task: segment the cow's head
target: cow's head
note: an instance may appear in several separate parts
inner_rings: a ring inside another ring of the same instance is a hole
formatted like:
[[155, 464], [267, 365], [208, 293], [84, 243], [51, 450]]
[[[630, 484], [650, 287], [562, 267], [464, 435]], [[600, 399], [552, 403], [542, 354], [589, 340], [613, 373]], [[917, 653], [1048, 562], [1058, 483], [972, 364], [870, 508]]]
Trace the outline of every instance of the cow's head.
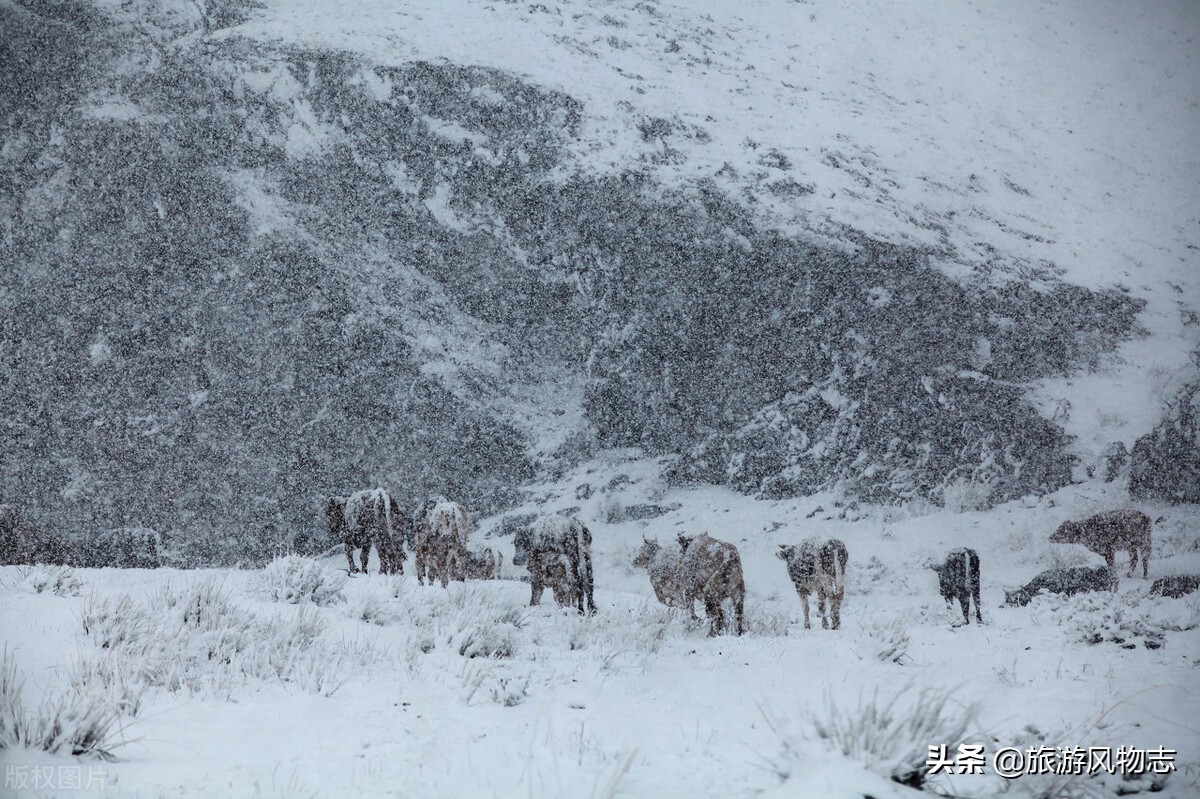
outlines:
[[956, 594], [954, 583], [955, 570], [948, 568], [947, 564], [929, 563], [928, 566], [937, 574], [939, 582], [939, 590], [942, 597], [949, 603], [955, 598]]
[[1083, 533], [1082, 527], [1078, 522], [1070, 521], [1064, 521], [1051, 536], [1049, 540], [1054, 543], [1078, 543]]
[[661, 550], [661, 546], [657, 540], [651, 540], [643, 539], [642, 544], [632, 563], [633, 567], [649, 568]]
[[798, 548], [794, 545], [779, 544], [779, 550], [775, 553], [776, 557], [790, 564], [796, 557]]
[[682, 553], [686, 553], [687, 549], [697, 536], [689, 536], [680, 532], [677, 536], [677, 540], [680, 546]]

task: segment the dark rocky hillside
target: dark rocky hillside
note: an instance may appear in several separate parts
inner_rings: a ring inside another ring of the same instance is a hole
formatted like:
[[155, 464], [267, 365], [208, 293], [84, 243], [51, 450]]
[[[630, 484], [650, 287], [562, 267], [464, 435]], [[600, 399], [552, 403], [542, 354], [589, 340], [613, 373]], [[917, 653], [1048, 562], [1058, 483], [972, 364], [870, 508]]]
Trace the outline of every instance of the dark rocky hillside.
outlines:
[[[1064, 433], [1022, 399], [1026, 382], [1082, 368], [1135, 331], [1140, 302], [1118, 292], [1096, 293], [1040, 276], [1022, 282], [954, 281], [930, 264], [932, 253], [880, 243], [848, 230], [840, 246], [818, 246], [760, 227], [745, 201], [704, 182], [667, 190], [636, 169], [603, 176], [575, 168], [567, 152], [585, 110], [577, 100], [493, 70], [440, 62], [381, 68], [343, 53], [272, 47], [238, 38], [202, 38], [241, 17], [235, 4], [210, 4], [203, 18], [114, 19], [81, 3], [23, 2], [0, 7], [0, 81], [9, 88], [0, 100], [1, 324], [0, 498], [27, 507], [26, 517], [63, 531], [132, 524], [173, 532], [196, 560], [232, 560], [324, 545], [319, 510], [323, 494], [382, 483], [408, 498], [435, 491], [462, 498], [481, 514], [504, 507], [542, 466], [529, 447], [535, 432], [504, 410], [515, 389], [566, 374], [586, 376], [585, 428], [557, 458], [583, 458], [585, 446], [636, 446], [675, 457], [672, 479], [724, 483], [766, 497], [787, 497], [831, 486], [885, 504], [967, 490], [981, 504], [1060, 487], [1071, 474]], [[431, 355], [430, 336], [450, 353]]]

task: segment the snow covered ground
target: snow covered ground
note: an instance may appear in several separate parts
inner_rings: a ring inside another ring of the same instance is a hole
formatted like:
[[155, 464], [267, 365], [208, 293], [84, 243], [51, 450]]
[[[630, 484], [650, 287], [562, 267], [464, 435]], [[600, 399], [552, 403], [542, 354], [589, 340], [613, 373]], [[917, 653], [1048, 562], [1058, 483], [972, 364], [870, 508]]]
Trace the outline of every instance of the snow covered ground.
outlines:
[[[814, 730], [840, 713], [853, 720], [899, 696], [895, 717], [908, 721], [949, 690], [944, 721], [967, 723], [966, 734], [989, 752], [988, 774], [957, 777], [936, 787], [961, 796], [993, 796], [1006, 788], [991, 772], [990, 754], [1001, 746], [1167, 747], [1179, 753], [1164, 796], [1193, 796], [1200, 787], [1200, 704], [1194, 679], [1200, 660], [1200, 598], [1148, 598], [1149, 581], [1125, 578], [1116, 597], [1039, 598], [1027, 608], [1002, 608], [1003, 589], [1018, 586], [1046, 567], [1099, 560], [1081, 547], [1053, 545], [1045, 540], [1058, 522], [1107, 505], [1102, 484], [1073, 487], [1054, 496], [977, 513], [921, 515], [837, 507], [831, 498], [762, 503], [721, 489], [665, 489], [653, 463], [616, 451], [537, 491], [526, 512], [577, 508], [594, 532], [598, 616], [589, 619], [555, 607], [548, 591], [542, 607], [528, 608], [529, 588], [511, 565], [511, 538], [488, 537], [500, 520], [483, 520], [473, 542], [505, 552], [504, 580], [422, 588], [410, 574], [346, 579], [340, 554], [317, 565], [331, 597], [297, 605], [270, 597], [271, 577], [262, 571], [75, 570], [77, 585], [35, 592], [40, 571], [7, 566], [0, 573], [0, 622], [12, 662], [24, 677], [25, 707], [71, 690], [86, 675], [109, 675], [84, 691], [128, 701], [113, 734], [115, 762], [81, 760], [103, 768], [106, 796], [753, 796], [772, 789], [782, 796], [902, 796], [916, 793], [882, 778], [908, 755], [923, 763], [929, 745], [958, 743], [900, 735], [877, 756], [842, 755]], [[748, 587], [748, 635], [716, 637], [655, 601], [646, 574], [630, 565], [643, 535], [669, 543], [679, 531], [703, 531], [738, 544]], [[851, 552], [842, 630], [803, 629], [799, 605], [775, 546], [811, 535], [840, 537]], [[981, 552], [984, 625], [959, 626], [938, 595], [935, 574], [924, 565], [959, 544]], [[1157, 518], [1151, 576], [1200, 571], [1200, 515], [1195, 508], [1147, 508]], [[1026, 776], [1007, 787], [1012, 796], [1067, 795], [1067, 788], [1097, 790], [1088, 780]], [[34, 763], [57, 767], [76, 761], [17, 749], [0, 754], [10, 778]], [[652, 520], [622, 520], [643, 505], [672, 509]], [[1150, 776], [1124, 786], [1149, 790]]]

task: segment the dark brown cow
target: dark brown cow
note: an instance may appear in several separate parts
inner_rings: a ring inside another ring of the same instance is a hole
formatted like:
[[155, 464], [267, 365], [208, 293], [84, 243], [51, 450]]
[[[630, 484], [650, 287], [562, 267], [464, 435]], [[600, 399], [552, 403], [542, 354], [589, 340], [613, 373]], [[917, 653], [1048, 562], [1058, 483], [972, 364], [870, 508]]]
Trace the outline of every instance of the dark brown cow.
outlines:
[[1106, 563], [1110, 569], [1115, 567], [1115, 551], [1128, 548], [1130, 554], [1130, 564], [1127, 576], [1133, 576], [1141, 552], [1144, 579], [1148, 577], [1148, 563], [1151, 553], [1151, 520], [1147, 515], [1137, 510], [1126, 509], [1097, 514], [1079, 522], [1073, 521], [1064, 521], [1050, 538], [1053, 543], [1080, 543], [1105, 558]]
[[[823, 629], [840, 629], [840, 608], [844, 597], [845, 583], [845, 571], [848, 560], [848, 553], [844, 543], [837, 539], [822, 541], [812, 538], [804, 540], [799, 546], [781, 544], [776, 556], [787, 563], [787, 570], [803, 606], [805, 629], [811, 628], [809, 610], [809, 595], [815, 591], [818, 601], [818, 609]], [[829, 620], [826, 616], [827, 601], [829, 608]]]
[[745, 632], [744, 606], [745, 598], [745, 586], [740, 555], [733, 544], [716, 539], [705, 533], [692, 537], [682, 535], [678, 537], [681, 549], [680, 571], [685, 605], [691, 612], [697, 599], [703, 601], [710, 624], [709, 635], [715, 635], [726, 630], [728, 626], [723, 607], [724, 600], [730, 600], [734, 610], [736, 634], [740, 636]]
[[538, 560], [549, 553], [566, 556], [570, 578], [579, 589], [576, 604], [580, 613], [589, 614], [596, 612], [593, 594], [594, 586], [591, 552], [591, 533], [583, 522], [558, 515], [540, 517], [529, 527], [518, 530], [514, 537], [513, 565], [535, 564], [530, 570], [531, 582], [531, 605], [539, 604], [546, 584], [542, 570], [537, 567]]
[[325, 511], [331, 535], [343, 539], [350, 575], [360, 571], [353, 557], [355, 548], [361, 550], [361, 573], [366, 574], [370, 549], [373, 543], [379, 556], [381, 574], [403, 574], [404, 550], [402, 540], [403, 517], [398, 503], [382, 488], [362, 490], [347, 497], [328, 497]]

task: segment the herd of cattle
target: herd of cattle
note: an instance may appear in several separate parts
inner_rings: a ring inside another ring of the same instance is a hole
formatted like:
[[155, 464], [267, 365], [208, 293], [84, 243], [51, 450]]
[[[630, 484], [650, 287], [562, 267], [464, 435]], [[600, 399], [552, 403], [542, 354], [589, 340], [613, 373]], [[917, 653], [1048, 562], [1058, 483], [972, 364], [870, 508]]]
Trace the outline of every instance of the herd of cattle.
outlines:
[[[376, 549], [382, 574], [403, 574], [407, 547], [413, 554], [419, 584], [500, 577], [501, 557], [491, 549], [473, 550], [467, 545], [471, 520], [461, 504], [442, 498], [431, 499], [408, 512], [382, 488], [327, 498], [324, 510], [330, 534], [343, 545], [350, 574], [366, 572], [370, 549]], [[711, 635], [730, 630], [745, 633], [745, 584], [740, 555], [735, 545], [704, 534], [678, 536], [675, 547], [644, 539], [632, 565], [646, 570], [658, 601], [669, 607], [686, 609], [694, 619], [696, 600], [705, 606]], [[1070, 596], [1089, 591], [1115, 591], [1119, 583], [1115, 570], [1117, 551], [1129, 550], [1131, 577], [1140, 558], [1145, 579], [1151, 554], [1151, 519], [1139, 510], [1118, 510], [1063, 523], [1048, 539], [1055, 543], [1079, 543], [1104, 557], [1107, 566], [1058, 568], [1043, 571], [1018, 590], [1004, 592], [1007, 605], [1025, 606], [1042, 591]], [[595, 612], [591, 533], [583, 521], [550, 514], [515, 532], [513, 565], [527, 567], [531, 585], [531, 605], [538, 605], [547, 586], [558, 604], [588, 615]], [[803, 606], [804, 626], [810, 628], [809, 597], [815, 593], [822, 628], [839, 629], [849, 555], [844, 543], [836, 539], [808, 539], [797, 545], [780, 545], [775, 555], [783, 561]], [[967, 625], [972, 602], [976, 622], [983, 623], [980, 607], [980, 558], [974, 550], [962, 547], [949, 552], [942, 563], [930, 564], [937, 576], [941, 595], [950, 606], [957, 601]], [[129, 528], [96, 540], [82, 565], [157, 566], [149, 555], [158, 545], [157, 532], [143, 528]], [[0, 503], [0, 559], [5, 563], [66, 562], [36, 548], [15, 507]], [[1150, 593], [1176, 598], [1200, 589], [1200, 575], [1176, 575], [1155, 580]]]

